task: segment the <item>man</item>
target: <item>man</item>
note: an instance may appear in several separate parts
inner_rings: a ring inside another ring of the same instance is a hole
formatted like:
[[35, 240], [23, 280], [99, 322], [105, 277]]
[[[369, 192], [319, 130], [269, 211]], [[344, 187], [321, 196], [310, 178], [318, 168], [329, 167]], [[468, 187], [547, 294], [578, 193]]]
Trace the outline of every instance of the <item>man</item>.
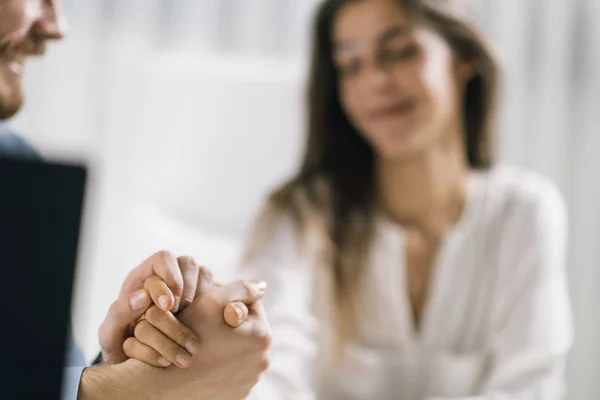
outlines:
[[[268, 364], [265, 354], [270, 342], [270, 331], [259, 301], [264, 293], [264, 284], [257, 282], [237, 282], [224, 286], [213, 284], [209, 271], [199, 267], [190, 257], [177, 257], [164, 250], [152, 256], [140, 264], [125, 280], [119, 298], [113, 303], [99, 332], [102, 354], [99, 365], [84, 369], [80, 366], [67, 369], [64, 399], [161, 399], [166, 398], [216, 400], [240, 400], [246, 397]], [[26, 62], [29, 57], [43, 55], [47, 41], [62, 39], [66, 32], [66, 22], [62, 11], [61, 0], [0, 0], [0, 120], [5, 120], [13, 116], [20, 108], [23, 100], [22, 81]], [[0, 157], [38, 158], [35, 150], [4, 126], [0, 126]], [[137, 359], [128, 359], [126, 354], [135, 354]], [[75, 353], [70, 362], [82, 358]], [[136, 328], [136, 338], [132, 337], [132, 327]], [[139, 337], [148, 337], [145, 342], [140, 342]], [[174, 312], [179, 312], [176, 320]], [[166, 367], [156, 368], [150, 365]]]

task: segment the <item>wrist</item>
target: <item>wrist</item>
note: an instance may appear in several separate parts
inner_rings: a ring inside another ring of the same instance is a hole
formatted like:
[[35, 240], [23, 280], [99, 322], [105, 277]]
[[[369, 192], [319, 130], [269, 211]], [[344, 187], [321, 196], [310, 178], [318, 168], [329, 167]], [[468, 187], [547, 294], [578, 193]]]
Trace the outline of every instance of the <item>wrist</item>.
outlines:
[[153, 369], [145, 364], [136, 360], [129, 360], [123, 363], [114, 365], [100, 365], [87, 368], [83, 371], [82, 375], [77, 400], [101, 400], [105, 399], [124, 400], [135, 400], [150, 399], [158, 393], [153, 386], [156, 381]]
[[111, 376], [110, 366], [95, 366], [84, 369], [82, 373], [77, 398], [77, 400], [98, 400], [103, 397], [107, 397], [109, 392], [109, 387], [111, 380], [110, 374]]

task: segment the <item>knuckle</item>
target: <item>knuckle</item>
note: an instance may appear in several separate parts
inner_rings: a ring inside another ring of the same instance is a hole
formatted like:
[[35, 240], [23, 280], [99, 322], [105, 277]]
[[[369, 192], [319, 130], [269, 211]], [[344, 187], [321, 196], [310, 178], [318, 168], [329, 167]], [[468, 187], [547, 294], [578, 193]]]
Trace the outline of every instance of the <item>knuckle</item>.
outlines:
[[179, 295], [183, 292], [184, 286], [184, 282], [181, 277], [172, 277], [165, 282], [170, 289], [175, 293], [173, 294]]
[[208, 268], [203, 266], [199, 266], [198, 272], [202, 277], [204, 279], [208, 279], [212, 281], [213, 280], [213, 276], [212, 271]]
[[136, 338], [130, 337], [123, 343], [123, 349], [126, 355], [131, 358], [134, 358], [135, 354], [134, 355], [135, 349], [135, 342]]
[[[154, 254], [154, 259], [159, 262], [163, 264], [163, 266], [167, 266], [167, 270], [169, 266], [173, 267], [173, 265], [178, 266], [178, 262], [176, 256], [171, 252], [166, 250], [162, 250]], [[165, 283], [173, 290], [178, 291], [182, 290], [184, 285], [183, 281], [175, 277], [170, 277]], [[173, 271], [170, 272], [173, 273]]]
[[165, 250], [162, 250], [155, 253], [155, 256], [158, 260], [167, 262], [171, 260], [175, 259], [175, 257], [173, 253], [169, 251]]
[[254, 291], [253, 289], [247, 281], [240, 280], [236, 282], [241, 288], [243, 295], [245, 298], [249, 298], [254, 297]]
[[214, 288], [214, 281], [212, 272], [207, 268], [202, 266], [198, 268], [197, 277], [197, 285], [198, 285], [197, 289], [200, 293], [205, 294], [209, 292], [210, 290]]
[[107, 324], [106, 320], [104, 320], [100, 325], [97, 332], [100, 338], [106, 334], [107, 330], [106, 324]]
[[116, 316], [119, 312], [119, 308], [120, 304], [118, 299], [111, 304], [109, 308], [107, 317], [112, 317]]
[[164, 346], [164, 350], [166, 354], [167, 354], [171, 357], [176, 357], [178, 353], [179, 355], [180, 350], [180, 346], [174, 342], [169, 340], [165, 342]]
[[151, 276], [145, 280], [144, 285], [146, 288], [150, 286], [154, 286], [155, 285], [161, 281], [161, 278], [155, 275], [153, 275]]
[[111, 346], [110, 345], [110, 331], [107, 327], [106, 322], [105, 320], [100, 326], [98, 330], [99, 344], [102, 349], [106, 349]]
[[107, 315], [104, 320], [99, 327], [98, 332], [100, 336], [110, 336], [111, 331], [112, 331], [116, 321], [116, 318], [118, 318], [120, 305], [118, 300], [111, 304], [108, 310]]
[[270, 348], [272, 341], [272, 336], [269, 334], [265, 334], [260, 337], [260, 346], [261, 348], [266, 350], [266, 349]]
[[193, 270], [198, 270], [199, 268], [197, 261], [192, 257], [190, 256], [181, 256], [177, 259], [180, 266], [184, 265], [189, 268]]
[[261, 373], [266, 371], [269, 369], [271, 362], [269, 356], [265, 354], [259, 364], [259, 370]]
[[151, 326], [149, 322], [145, 320], [141, 320], [135, 327], [134, 330], [134, 336], [137, 337], [143, 337], [149, 333], [151, 329]]
[[272, 336], [271, 332], [269, 328], [260, 324], [254, 329], [253, 336], [253, 340], [259, 349], [263, 350], [267, 350], [271, 346], [272, 340]]
[[168, 283], [168, 286], [171, 290], [175, 296], [180, 296], [182, 293], [184, 289], [184, 284], [183, 282], [176, 279]]
[[176, 343], [185, 344], [189, 338], [189, 336], [187, 332], [181, 329], [178, 329], [173, 336], [173, 338]]
[[135, 357], [137, 358], [148, 363], [156, 363], [157, 361], [157, 356], [152, 352], [154, 351], [146, 348], [142, 348], [144, 349], [141, 349], [140, 354]]
[[154, 324], [158, 323], [162, 318], [164, 315], [164, 311], [163, 311], [155, 305], [153, 305], [146, 311], [145, 316], [146, 320], [151, 323]]
[[129, 351], [129, 355], [126, 351], [126, 355], [130, 358], [135, 358], [139, 360], [143, 361], [147, 363], [156, 363], [158, 357], [155, 353], [153, 349], [143, 346], [138, 346], [139, 342], [132, 338], [131, 343], [131, 347]]
[[[194, 300], [194, 293], [190, 293], [182, 296], [181, 301], [181, 303], [187, 306], [187, 305], [191, 304]], [[183, 306], [180, 306], [180, 308], [181, 310]]]

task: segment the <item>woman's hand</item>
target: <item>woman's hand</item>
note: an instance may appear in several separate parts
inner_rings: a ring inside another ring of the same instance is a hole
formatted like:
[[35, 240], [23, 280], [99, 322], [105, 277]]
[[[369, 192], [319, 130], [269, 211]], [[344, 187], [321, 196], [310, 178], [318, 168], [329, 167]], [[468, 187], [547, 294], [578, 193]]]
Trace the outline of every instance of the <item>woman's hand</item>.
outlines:
[[[128, 357], [139, 360], [156, 367], [167, 367], [174, 365], [184, 369], [191, 365], [193, 357], [197, 352], [200, 344], [199, 339], [168, 310], [153, 304], [138, 321], [134, 330], [134, 336], [127, 339], [122, 348]], [[227, 305], [223, 311], [223, 318], [228, 325], [235, 328], [241, 325], [248, 317], [248, 307], [242, 302], [237, 301]], [[208, 269], [200, 267], [194, 298], [201, 296], [219, 285], [213, 283], [212, 275]], [[165, 288], [164, 282], [155, 276], [148, 279], [144, 286], [150, 292], [152, 299], [158, 299]], [[184, 309], [180, 307], [180, 311]]]

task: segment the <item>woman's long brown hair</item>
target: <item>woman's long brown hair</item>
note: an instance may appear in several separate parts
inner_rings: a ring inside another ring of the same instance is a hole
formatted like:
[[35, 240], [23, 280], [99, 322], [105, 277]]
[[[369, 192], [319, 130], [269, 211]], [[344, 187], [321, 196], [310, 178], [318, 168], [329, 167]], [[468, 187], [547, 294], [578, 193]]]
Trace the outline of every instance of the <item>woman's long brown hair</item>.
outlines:
[[[348, 3], [366, 0], [325, 0], [318, 10], [313, 33], [313, 50], [308, 89], [308, 132], [303, 161], [299, 174], [270, 195], [264, 212], [257, 222], [257, 229], [248, 249], [247, 261], [257, 256], [272, 237], [263, 233], [271, 231], [275, 220], [284, 215], [293, 219], [304, 242], [317, 243], [316, 249], [320, 263], [331, 270], [337, 322], [338, 344], [344, 345], [355, 333], [360, 332], [356, 309], [361, 286], [361, 279], [367, 266], [367, 259], [374, 232], [377, 197], [375, 174], [375, 156], [373, 150], [352, 125], [344, 112], [340, 102], [337, 72], [333, 62], [332, 28], [338, 10]], [[453, 51], [455, 58], [472, 63], [477, 72], [467, 84], [463, 101], [464, 143], [468, 163], [473, 170], [491, 167], [493, 155], [492, 141], [499, 73], [499, 67], [484, 37], [463, 9], [464, 0], [396, 0], [404, 9], [430, 26], [443, 36]]]

